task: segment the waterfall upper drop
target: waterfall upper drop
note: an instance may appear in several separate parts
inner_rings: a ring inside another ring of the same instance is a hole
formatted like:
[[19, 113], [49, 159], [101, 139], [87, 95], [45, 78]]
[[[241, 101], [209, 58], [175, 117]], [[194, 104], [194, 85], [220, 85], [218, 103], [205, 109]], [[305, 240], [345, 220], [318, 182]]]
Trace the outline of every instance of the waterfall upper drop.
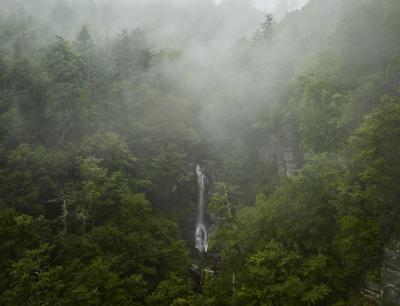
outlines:
[[204, 224], [205, 194], [205, 183], [206, 177], [204, 174], [200, 165], [197, 165], [196, 170], [197, 179], [199, 196], [198, 203], [198, 210], [196, 227], [195, 238], [195, 244], [197, 249], [201, 252], [207, 252], [208, 248], [208, 241], [206, 228]]

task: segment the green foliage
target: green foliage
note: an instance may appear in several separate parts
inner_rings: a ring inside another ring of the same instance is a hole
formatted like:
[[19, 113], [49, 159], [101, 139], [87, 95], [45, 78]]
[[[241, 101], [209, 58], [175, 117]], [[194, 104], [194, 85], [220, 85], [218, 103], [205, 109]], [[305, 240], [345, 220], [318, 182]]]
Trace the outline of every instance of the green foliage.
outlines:
[[185, 305], [184, 297], [190, 296], [192, 294], [192, 290], [187, 281], [187, 280], [172, 275], [171, 278], [161, 282], [160, 283], [155, 290], [146, 300], [147, 304], [156, 306], [157, 305]]
[[365, 118], [362, 124], [350, 141], [350, 145], [349, 152], [351, 160], [350, 176], [352, 189], [354, 190], [354, 201], [363, 207], [366, 214], [374, 216], [384, 231], [385, 238], [388, 238], [392, 233], [397, 231], [395, 224], [398, 222], [398, 190], [395, 186], [400, 182], [399, 173], [399, 146], [397, 141], [400, 131], [399, 127], [400, 117], [399, 99], [396, 97], [384, 96], [375, 110]]
[[374, 265], [379, 261], [381, 253], [382, 247], [381, 243], [379, 239], [380, 228], [375, 220], [366, 220], [351, 215], [349, 216], [344, 216], [339, 220], [340, 228], [333, 241], [333, 245], [342, 262], [345, 266], [344, 272], [347, 277], [348, 274], [350, 278], [364, 274], [367, 270], [373, 270]]
[[12, 264], [11, 281], [9, 285], [11, 289], [4, 291], [3, 300], [7, 305], [16, 304], [39, 305], [37, 304], [51, 305], [58, 302], [58, 298], [65, 288], [64, 284], [60, 280], [62, 272], [62, 268], [58, 266], [50, 267], [50, 259], [52, 248], [49, 244], [42, 244], [36, 249], [29, 251], [27, 251], [24, 257]]
[[313, 256], [305, 260], [297, 253], [286, 250], [283, 246], [278, 243], [271, 241], [261, 250], [249, 258], [248, 262], [245, 269], [241, 287], [236, 293], [239, 304], [254, 305], [314, 305], [325, 298], [331, 291], [326, 284], [322, 283], [319, 279], [327, 264], [327, 258], [322, 255]]
[[[0, 0], [4, 11], [0, 12], [0, 243], [0, 305], [138, 305], [210, 306], [249, 305], [367, 305], [376, 303], [364, 295], [364, 290], [374, 282], [385, 282], [385, 274], [379, 273], [389, 241], [399, 240], [400, 122], [399, 75], [400, 71], [399, 3], [395, 0], [372, 1], [362, 0], [352, 1], [340, 9], [327, 1], [313, 1], [301, 11], [290, 13], [279, 23], [269, 14], [252, 39], [243, 39], [220, 58], [201, 61], [202, 69], [189, 62], [200, 54], [193, 48], [181, 50], [172, 43], [155, 50], [147, 36], [149, 30], [121, 30], [120, 35], [103, 40], [73, 13], [81, 6], [62, 0], [49, 8], [47, 0], [37, 1], [37, 6], [59, 18], [55, 32], [72, 20], [81, 27], [73, 42], [59, 36], [49, 40], [48, 29], [34, 18], [16, 10], [12, 1]], [[192, 241], [196, 199], [195, 164], [200, 161], [207, 165], [207, 190], [210, 251], [199, 259], [190, 254], [186, 240]], [[201, 273], [191, 280], [187, 271], [192, 260], [200, 266]], [[316, 29], [322, 21], [330, 24], [331, 30]], [[195, 42], [201, 31], [197, 28], [191, 33]], [[99, 4], [88, 4], [93, 10]]]
[[50, 229], [48, 225], [48, 221], [41, 217], [36, 219], [26, 215], [18, 215], [14, 210], [5, 210], [3, 209], [0, 214], [0, 236], [2, 243], [0, 249], [1, 258], [0, 263], [1, 273], [0, 290], [3, 291], [8, 285], [8, 277], [12, 270], [11, 262], [23, 257], [26, 250], [33, 249], [51, 238]]
[[51, 155], [47, 153], [45, 148], [41, 146], [35, 147], [25, 144], [21, 144], [16, 149], [4, 152], [2, 156], [3, 167], [0, 176], [0, 191], [2, 196], [0, 202], [3, 207], [13, 207], [22, 212], [26, 212], [30, 214], [36, 215], [41, 212], [42, 207], [41, 203], [52, 191], [55, 186], [50, 173], [52, 170], [51, 159]]

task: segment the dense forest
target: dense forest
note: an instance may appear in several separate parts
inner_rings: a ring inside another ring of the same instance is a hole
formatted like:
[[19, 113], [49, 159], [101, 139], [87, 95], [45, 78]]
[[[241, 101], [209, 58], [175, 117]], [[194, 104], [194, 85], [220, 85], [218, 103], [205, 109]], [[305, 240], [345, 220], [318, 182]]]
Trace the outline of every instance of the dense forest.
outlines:
[[[0, 0], [0, 306], [79, 305], [227, 306], [376, 305], [400, 305], [400, 0], [310, 0], [303, 8], [281, 6], [282, 17], [260, 11], [247, 0], [226, 0], [216, 6], [213, 0], [103, 0]], [[205, 206], [200, 218], [209, 247], [197, 248], [198, 208]]]

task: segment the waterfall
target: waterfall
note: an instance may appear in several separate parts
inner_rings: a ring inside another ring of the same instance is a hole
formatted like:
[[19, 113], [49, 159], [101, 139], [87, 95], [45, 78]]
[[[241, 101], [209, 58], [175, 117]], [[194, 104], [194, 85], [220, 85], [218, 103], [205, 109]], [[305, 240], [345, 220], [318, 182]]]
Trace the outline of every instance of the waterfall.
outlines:
[[197, 249], [201, 252], [207, 252], [208, 248], [208, 241], [206, 228], [204, 224], [205, 192], [205, 181], [206, 177], [203, 173], [200, 165], [196, 165], [196, 171], [198, 187], [199, 196], [198, 201], [198, 210], [196, 226], [195, 239], [195, 244]]

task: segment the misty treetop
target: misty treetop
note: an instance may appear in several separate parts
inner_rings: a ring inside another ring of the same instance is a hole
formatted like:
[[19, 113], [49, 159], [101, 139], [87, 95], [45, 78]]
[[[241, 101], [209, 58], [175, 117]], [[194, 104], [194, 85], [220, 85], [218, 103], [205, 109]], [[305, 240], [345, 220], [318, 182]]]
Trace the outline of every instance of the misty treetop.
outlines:
[[[225, 0], [217, 5], [213, 0], [95, 1], [59, 0], [22, 1], [0, 0], [0, 305], [171, 305], [175, 306], [328, 305], [399, 305], [400, 241], [400, 29], [400, 3], [396, 0], [311, 0], [300, 10], [281, 5], [273, 12], [262, 12], [245, 0]], [[203, 242], [209, 244], [200, 253], [196, 246], [195, 231], [201, 224]]]

